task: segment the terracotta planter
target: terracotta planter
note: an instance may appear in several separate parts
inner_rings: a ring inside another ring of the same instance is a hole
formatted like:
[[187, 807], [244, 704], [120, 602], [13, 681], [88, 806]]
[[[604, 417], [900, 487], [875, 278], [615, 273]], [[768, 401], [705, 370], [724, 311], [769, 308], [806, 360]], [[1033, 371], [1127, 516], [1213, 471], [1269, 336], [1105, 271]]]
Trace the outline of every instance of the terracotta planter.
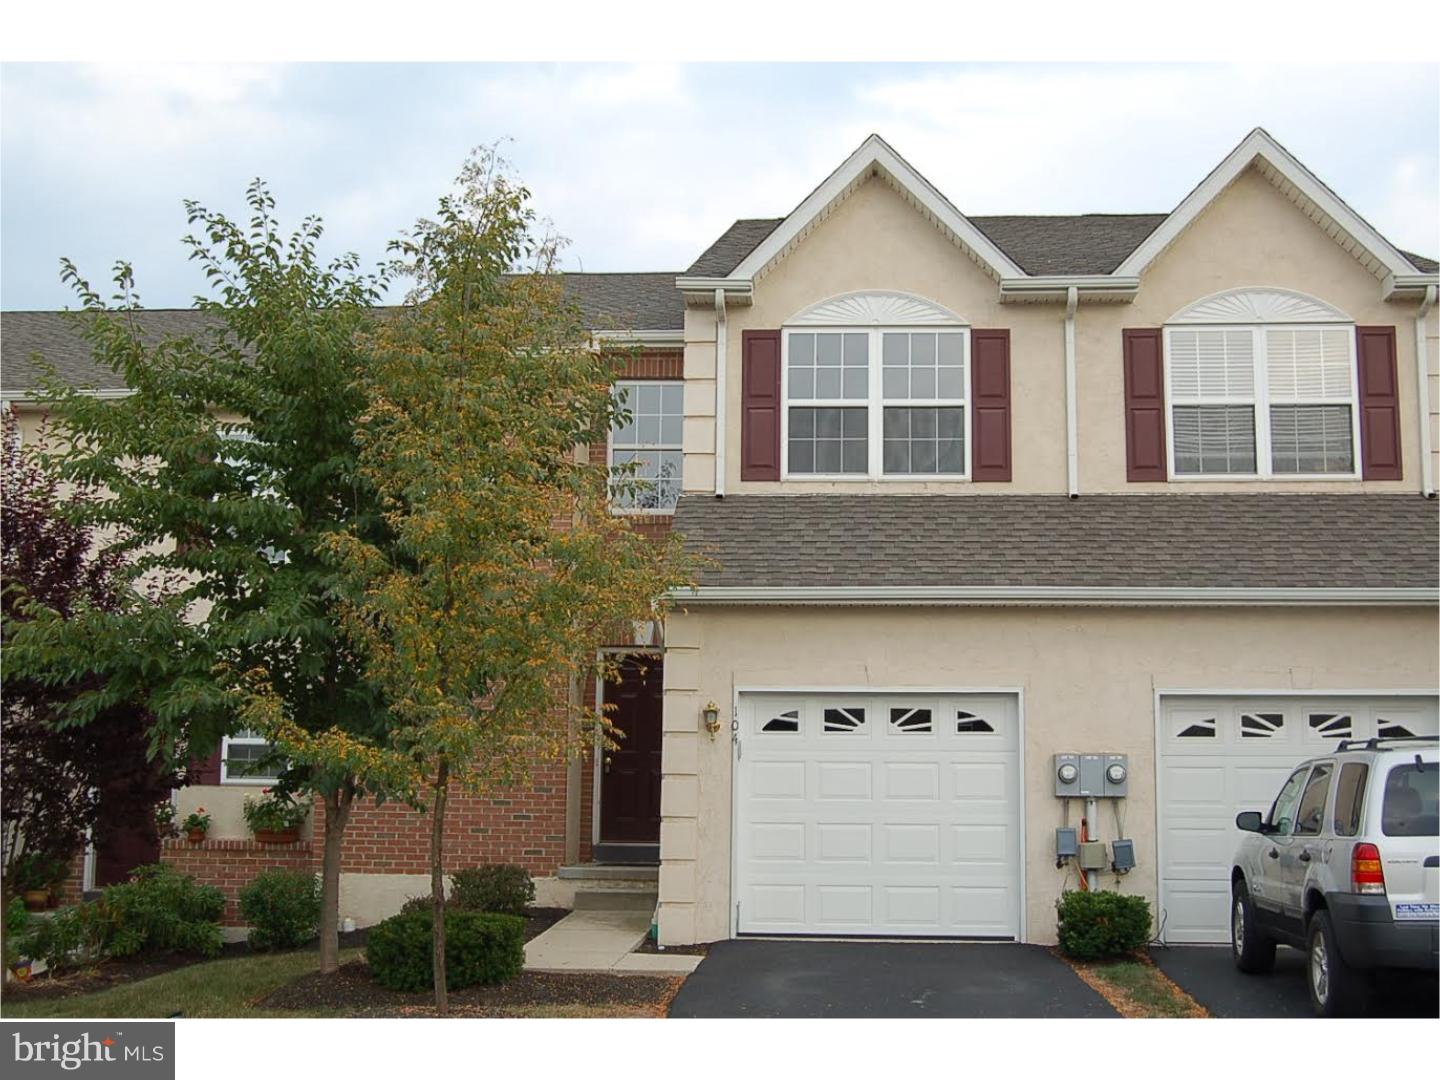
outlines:
[[48, 900], [48, 890], [41, 889], [24, 890], [23, 897], [25, 906], [28, 911], [44, 911]]
[[190, 843], [199, 843], [205, 840], [207, 833], [207, 829], [197, 828], [193, 828], [188, 831], [187, 837]]
[[255, 841], [262, 844], [286, 844], [296, 842], [299, 838], [299, 827], [293, 827], [285, 830], [254, 830]]

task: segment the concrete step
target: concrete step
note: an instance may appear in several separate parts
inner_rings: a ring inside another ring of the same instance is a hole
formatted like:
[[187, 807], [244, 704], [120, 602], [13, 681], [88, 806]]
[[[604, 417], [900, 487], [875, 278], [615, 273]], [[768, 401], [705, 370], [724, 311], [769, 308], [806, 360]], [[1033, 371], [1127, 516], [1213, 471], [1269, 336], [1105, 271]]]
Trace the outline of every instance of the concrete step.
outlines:
[[653, 911], [658, 901], [658, 892], [653, 882], [590, 882], [576, 888], [574, 911]]
[[617, 865], [588, 863], [560, 867], [556, 875], [561, 879], [587, 883], [594, 882], [631, 882], [639, 884], [658, 882], [659, 867], [655, 865]]

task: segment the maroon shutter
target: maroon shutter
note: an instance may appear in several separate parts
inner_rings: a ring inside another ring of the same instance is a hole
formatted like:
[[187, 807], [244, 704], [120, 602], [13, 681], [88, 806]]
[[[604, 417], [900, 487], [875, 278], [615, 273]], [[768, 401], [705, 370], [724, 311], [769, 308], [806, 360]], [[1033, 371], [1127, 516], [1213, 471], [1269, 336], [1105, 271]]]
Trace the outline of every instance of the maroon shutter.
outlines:
[[744, 330], [742, 336], [741, 447], [741, 481], [780, 480], [781, 343], [779, 330]]
[[978, 482], [1009, 482], [1012, 478], [1010, 386], [1010, 331], [1006, 329], [975, 330], [971, 331], [972, 365], [972, 480]]
[[1396, 355], [1396, 332], [1393, 326], [1356, 327], [1362, 473], [1363, 478], [1369, 480], [1398, 480], [1402, 478], [1402, 469], [1399, 430], [1399, 406]]
[[213, 752], [207, 758], [194, 760], [190, 763], [189, 774], [189, 781], [191, 785], [202, 784], [219, 784], [221, 780], [221, 744], [217, 743]]
[[1122, 331], [1126, 447], [1127, 451], [1127, 482], [1166, 481], [1167, 475], [1164, 404], [1164, 384], [1161, 329], [1126, 329]]

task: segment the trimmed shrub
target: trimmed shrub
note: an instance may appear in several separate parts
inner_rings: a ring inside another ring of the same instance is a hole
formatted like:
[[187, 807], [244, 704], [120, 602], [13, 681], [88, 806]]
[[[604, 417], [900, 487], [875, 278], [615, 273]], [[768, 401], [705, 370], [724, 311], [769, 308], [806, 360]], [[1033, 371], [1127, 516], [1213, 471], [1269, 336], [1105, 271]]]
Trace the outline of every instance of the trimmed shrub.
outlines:
[[220, 919], [225, 905], [224, 895], [218, 888], [199, 884], [165, 864], [153, 864], [135, 869], [129, 882], [106, 887], [98, 904], [106, 914], [112, 931], [108, 943], [110, 955], [121, 957], [150, 953], [182, 952], [213, 956], [221, 949]]
[[531, 876], [523, 867], [503, 864], [489, 864], [458, 871], [452, 875], [452, 887], [451, 900], [455, 906], [464, 910], [525, 916], [527, 907], [534, 902], [535, 888]]
[[[422, 913], [428, 915], [432, 910], [432, 899], [430, 895], [409, 897], [402, 905], [400, 909], [400, 914], [409, 914]], [[446, 900], [447, 909], [454, 906], [453, 900]]]
[[1131, 954], [1143, 947], [1150, 938], [1151, 918], [1150, 905], [1144, 898], [1110, 891], [1070, 891], [1057, 902], [1059, 946], [1069, 956], [1084, 960], [1106, 959]]
[[249, 943], [256, 950], [298, 948], [317, 937], [321, 910], [321, 888], [317, 876], [304, 870], [278, 869], [265, 869], [238, 893], [239, 909], [251, 928]]
[[[445, 912], [446, 989], [503, 982], [520, 975], [524, 961], [524, 920], [514, 916], [459, 910], [452, 907]], [[432, 920], [428, 912], [416, 911], [395, 915], [370, 928], [366, 943], [366, 958], [374, 978], [386, 989], [417, 992], [433, 987]]]
[[103, 959], [109, 950], [108, 946], [114, 930], [109, 913], [99, 902], [66, 907], [32, 919], [19, 949], [32, 959], [43, 959], [50, 970], [57, 971], [92, 965]]

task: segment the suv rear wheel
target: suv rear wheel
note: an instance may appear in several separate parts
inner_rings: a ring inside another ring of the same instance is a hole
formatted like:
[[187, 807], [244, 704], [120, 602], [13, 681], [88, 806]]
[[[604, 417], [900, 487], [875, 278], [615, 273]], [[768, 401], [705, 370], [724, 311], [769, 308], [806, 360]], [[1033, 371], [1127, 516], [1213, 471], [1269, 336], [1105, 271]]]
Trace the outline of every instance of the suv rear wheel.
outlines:
[[1316, 1015], [1324, 1017], [1352, 1016], [1362, 1012], [1369, 992], [1369, 981], [1365, 974], [1348, 965], [1341, 954], [1327, 910], [1321, 908], [1311, 917], [1307, 937], [1307, 979], [1312, 1007]]
[[1261, 929], [1245, 881], [1239, 880], [1233, 885], [1231, 912], [1231, 934], [1232, 956], [1235, 965], [1240, 971], [1248, 973], [1266, 973], [1274, 968], [1276, 953], [1276, 943]]

